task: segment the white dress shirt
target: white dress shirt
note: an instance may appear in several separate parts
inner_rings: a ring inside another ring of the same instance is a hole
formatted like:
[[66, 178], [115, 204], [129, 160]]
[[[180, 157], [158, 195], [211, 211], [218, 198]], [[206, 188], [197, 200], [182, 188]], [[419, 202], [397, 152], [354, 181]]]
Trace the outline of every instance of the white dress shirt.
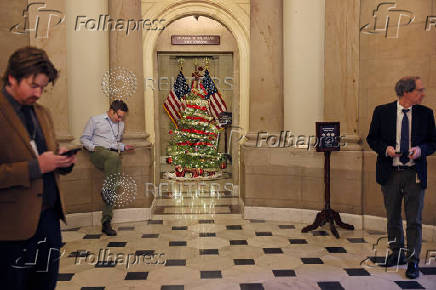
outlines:
[[106, 148], [115, 150], [124, 151], [125, 145], [119, 141], [121, 141], [124, 129], [124, 122], [122, 121], [116, 123], [112, 121], [106, 113], [98, 116], [91, 117], [86, 126], [80, 139], [81, 142], [87, 150], [94, 151], [96, 146], [101, 146]]

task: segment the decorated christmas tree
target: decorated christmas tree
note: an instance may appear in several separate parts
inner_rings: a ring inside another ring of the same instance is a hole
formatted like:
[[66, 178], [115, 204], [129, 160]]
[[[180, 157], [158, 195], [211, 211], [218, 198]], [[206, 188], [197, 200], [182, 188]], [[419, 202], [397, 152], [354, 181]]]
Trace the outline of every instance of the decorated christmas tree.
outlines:
[[225, 167], [222, 154], [217, 152], [218, 133], [218, 129], [209, 107], [208, 93], [199, 81], [201, 67], [193, 73], [194, 79], [191, 87], [191, 91], [184, 97], [183, 104], [184, 109], [179, 111], [180, 119], [174, 124], [173, 129], [169, 131], [170, 137], [168, 149], [168, 163], [175, 165], [175, 176], [189, 178], [207, 178], [216, 177], [221, 168]]

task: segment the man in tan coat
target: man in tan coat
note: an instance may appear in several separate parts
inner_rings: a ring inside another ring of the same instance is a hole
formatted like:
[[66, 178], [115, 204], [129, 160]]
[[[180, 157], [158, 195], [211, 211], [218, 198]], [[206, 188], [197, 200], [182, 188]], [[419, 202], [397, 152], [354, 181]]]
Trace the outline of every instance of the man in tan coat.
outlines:
[[61, 156], [65, 148], [59, 149], [56, 140], [52, 120], [47, 109], [35, 103], [41, 96], [45, 87], [51, 82], [53, 86], [57, 76], [57, 71], [43, 50], [31, 47], [17, 49], [9, 58], [8, 65], [3, 77], [3, 87], [0, 94], [0, 131], [3, 135], [0, 139], [0, 278], [2, 289], [55, 289], [59, 265], [61, 239], [59, 219], [65, 220], [65, 212], [63, 208], [62, 195], [59, 189], [59, 173], [69, 173], [76, 160], [74, 156]]

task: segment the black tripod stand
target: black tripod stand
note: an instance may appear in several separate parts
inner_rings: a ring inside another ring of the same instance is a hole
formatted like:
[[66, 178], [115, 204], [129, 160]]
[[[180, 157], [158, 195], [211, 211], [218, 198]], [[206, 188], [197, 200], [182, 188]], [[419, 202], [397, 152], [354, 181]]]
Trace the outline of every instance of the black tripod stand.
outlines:
[[339, 213], [334, 210], [330, 208], [330, 159], [331, 151], [325, 151], [324, 179], [325, 187], [325, 206], [323, 210], [317, 214], [315, 220], [313, 224], [305, 227], [302, 230], [303, 233], [310, 231], [322, 226], [328, 222], [330, 225], [330, 229], [333, 234], [336, 238], [340, 238], [335, 226], [335, 222], [339, 226], [345, 229], [350, 230], [354, 230], [354, 226], [342, 222], [341, 218]]

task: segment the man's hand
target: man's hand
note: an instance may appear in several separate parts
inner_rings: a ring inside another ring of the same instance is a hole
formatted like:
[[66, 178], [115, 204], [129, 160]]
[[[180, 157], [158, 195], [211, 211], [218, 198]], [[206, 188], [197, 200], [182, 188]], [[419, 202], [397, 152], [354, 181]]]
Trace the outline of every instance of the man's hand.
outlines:
[[64, 168], [69, 167], [75, 162], [73, 162], [75, 157], [73, 156], [69, 157], [67, 156], [63, 156], [55, 155], [53, 151], [48, 151], [38, 156], [38, 161], [40, 169], [42, 174], [54, 171], [57, 168]]
[[396, 157], [400, 157], [402, 155], [400, 154], [396, 154], [395, 152], [395, 148], [392, 146], [388, 146], [386, 150], [386, 155], [392, 157], [392, 158]]
[[135, 149], [133, 145], [125, 145], [124, 148], [125, 151], [130, 151]]
[[420, 156], [421, 158], [421, 150], [419, 146], [415, 146], [417, 147], [412, 147], [410, 150], [409, 155], [410, 153], [409, 158], [413, 160], [418, 159]]
[[[68, 151], [69, 150], [65, 147], [60, 147], [58, 151], [58, 155], [62, 155], [63, 153]], [[74, 165], [77, 161], [77, 157], [76, 156], [77, 152], [71, 156], [69, 157], [72, 157], [72, 162]]]

